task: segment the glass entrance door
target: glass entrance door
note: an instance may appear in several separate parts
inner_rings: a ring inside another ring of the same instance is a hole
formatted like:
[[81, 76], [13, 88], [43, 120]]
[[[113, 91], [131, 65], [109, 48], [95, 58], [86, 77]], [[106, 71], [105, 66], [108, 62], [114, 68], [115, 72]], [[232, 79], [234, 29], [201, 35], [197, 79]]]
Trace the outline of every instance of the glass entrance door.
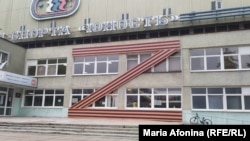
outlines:
[[6, 101], [6, 97], [7, 93], [5, 93], [1, 92], [0, 95], [0, 115], [5, 115], [5, 109]]
[[6, 91], [0, 91], [0, 116], [12, 115], [11, 114], [12, 109], [13, 93], [13, 89], [11, 88], [5, 90], [8, 90]]

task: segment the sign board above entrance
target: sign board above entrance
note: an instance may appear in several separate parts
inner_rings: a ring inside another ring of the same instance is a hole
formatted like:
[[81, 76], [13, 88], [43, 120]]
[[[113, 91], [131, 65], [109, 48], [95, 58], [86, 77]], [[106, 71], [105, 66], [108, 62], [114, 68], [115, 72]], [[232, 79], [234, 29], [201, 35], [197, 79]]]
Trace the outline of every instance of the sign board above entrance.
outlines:
[[32, 87], [36, 88], [37, 86], [37, 78], [34, 78], [22, 75], [17, 74], [4, 71], [0, 70], [0, 82], [4, 82], [6, 83], [18, 85]]

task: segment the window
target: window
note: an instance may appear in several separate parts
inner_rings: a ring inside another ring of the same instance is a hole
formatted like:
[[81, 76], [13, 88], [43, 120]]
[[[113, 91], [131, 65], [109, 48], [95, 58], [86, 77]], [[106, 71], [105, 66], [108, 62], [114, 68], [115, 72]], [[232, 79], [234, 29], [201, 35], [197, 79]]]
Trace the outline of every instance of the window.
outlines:
[[250, 88], [229, 87], [228, 87], [213, 87], [209, 88], [193, 88], [191, 89], [192, 97], [192, 105], [193, 109], [200, 109], [219, 110], [248, 110], [250, 109], [249, 105], [250, 99], [249, 100], [250, 94]]
[[27, 63], [27, 75], [30, 76], [61, 76], [66, 74], [66, 70], [67, 60], [66, 58], [63, 58], [59, 59], [48, 59], [32, 60], [28, 60]]
[[62, 89], [39, 89], [35, 90], [25, 90], [24, 101], [24, 106], [37, 107], [61, 107], [63, 106], [64, 98], [64, 90]]
[[[179, 52], [171, 56], [167, 59], [163, 61], [155, 66], [150, 70], [146, 71], [149, 72], [168, 72], [181, 71], [180, 54]], [[135, 55], [127, 55], [127, 70], [129, 70], [136, 66], [137, 65], [147, 59], [152, 55], [150, 54], [137, 54]]]
[[0, 69], [1, 69], [5, 66], [8, 61], [9, 57], [9, 53], [8, 53], [4, 51], [0, 50]]
[[238, 69], [239, 67], [239, 65], [238, 60], [239, 62], [238, 55], [238, 48], [223, 48], [223, 53], [224, 59], [223, 57], [224, 61], [224, 69]]
[[250, 47], [230, 47], [226, 48], [214, 48], [198, 49], [194, 49], [190, 50], [190, 63], [191, 71], [216, 71], [235, 70], [243, 70], [250, 69]]
[[101, 56], [79, 57], [75, 57], [74, 60], [74, 74], [77, 75], [81, 75], [98, 74], [114, 74], [118, 73], [119, 56], [112, 55], [114, 56]]
[[[117, 91], [114, 91], [114, 92], [103, 97], [99, 100], [93, 103], [90, 107], [117, 107]], [[72, 94], [71, 105], [73, 105], [78, 102], [82, 100], [88, 96], [92, 93], [95, 92], [95, 89], [72, 89]]]
[[129, 108], [139, 108], [144, 109], [142, 108], [159, 109], [166, 109], [181, 108], [181, 88], [127, 88], [126, 91], [126, 107]]
[[215, 10], [220, 9], [222, 8], [222, 4], [221, 0], [214, 0], [216, 1], [212, 1], [211, 4], [211, 10]]

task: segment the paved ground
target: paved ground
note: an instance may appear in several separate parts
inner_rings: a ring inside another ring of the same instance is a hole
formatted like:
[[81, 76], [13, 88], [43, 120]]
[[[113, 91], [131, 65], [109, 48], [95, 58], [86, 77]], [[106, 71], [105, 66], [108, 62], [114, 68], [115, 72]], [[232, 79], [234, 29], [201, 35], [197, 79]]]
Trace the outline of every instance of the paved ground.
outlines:
[[136, 139], [132, 139], [113, 137], [91, 136], [73, 135], [52, 134], [46, 134], [28, 133], [22, 133], [4, 132], [0, 132], [0, 140], [3, 141], [137, 141]]

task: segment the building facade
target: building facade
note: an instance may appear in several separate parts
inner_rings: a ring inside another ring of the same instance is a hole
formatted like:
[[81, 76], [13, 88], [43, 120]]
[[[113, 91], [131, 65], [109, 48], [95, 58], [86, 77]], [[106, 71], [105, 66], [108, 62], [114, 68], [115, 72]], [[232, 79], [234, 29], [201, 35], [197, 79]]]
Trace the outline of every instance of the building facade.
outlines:
[[197, 113], [212, 120], [216, 124], [249, 124], [250, 108], [250, 45], [249, 37], [250, 21], [250, 1], [241, 0], [237, 1], [233, 0], [189, 0], [185, 1], [177, 0], [157, 0], [153, 2], [149, 0], [126, 0], [122, 1], [112, 0], [73, 0], [69, 1], [63, 0], [58, 1], [46, 0], [25, 0], [21, 2], [11, 0], [2, 2], [0, 27], [2, 58], [1, 64], [7, 62], [2, 69], [4, 75], [10, 73], [34, 82], [28, 85], [11, 82], [1, 79], [0, 87], [4, 93], [0, 100], [0, 107], [5, 112], [0, 112], [1, 116], [28, 116], [51, 117], [95, 117], [148, 119], [172, 121], [180, 121], [188, 124], [190, 117]]

